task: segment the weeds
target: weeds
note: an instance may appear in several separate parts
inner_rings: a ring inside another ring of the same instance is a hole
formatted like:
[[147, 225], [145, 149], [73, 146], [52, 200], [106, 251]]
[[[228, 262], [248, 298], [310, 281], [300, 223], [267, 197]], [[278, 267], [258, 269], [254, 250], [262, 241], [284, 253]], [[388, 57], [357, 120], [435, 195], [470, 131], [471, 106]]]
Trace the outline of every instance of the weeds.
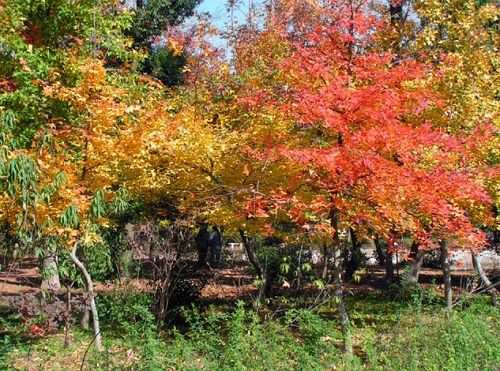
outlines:
[[[355, 343], [355, 358], [346, 365], [340, 350], [341, 339], [335, 312], [328, 306], [322, 307], [317, 313], [298, 308], [290, 309], [281, 316], [270, 320], [264, 320], [243, 302], [238, 302], [233, 310], [223, 307], [212, 306], [204, 310], [194, 306], [181, 311], [186, 326], [171, 329], [166, 333], [157, 333], [151, 308], [151, 295], [118, 292], [99, 299], [103, 325], [106, 351], [100, 354], [90, 351], [85, 364], [86, 370], [239, 370], [322, 370], [329, 369], [352, 370], [494, 370], [500, 362], [500, 352], [497, 341], [500, 330], [500, 314], [498, 309], [488, 305], [488, 298], [469, 301], [448, 318], [427, 296], [431, 294], [424, 291], [409, 297], [409, 302], [401, 303], [377, 294], [349, 300]], [[55, 335], [36, 341], [29, 347], [17, 338], [3, 336], [1, 344], [3, 359], [0, 369], [23, 369], [30, 365], [44, 365], [50, 369], [79, 369], [84, 352], [92, 338], [89, 332], [74, 330], [72, 336], [72, 343], [68, 349], [63, 348], [62, 335]], [[12, 335], [16, 324], [12, 323], [9, 329]]]

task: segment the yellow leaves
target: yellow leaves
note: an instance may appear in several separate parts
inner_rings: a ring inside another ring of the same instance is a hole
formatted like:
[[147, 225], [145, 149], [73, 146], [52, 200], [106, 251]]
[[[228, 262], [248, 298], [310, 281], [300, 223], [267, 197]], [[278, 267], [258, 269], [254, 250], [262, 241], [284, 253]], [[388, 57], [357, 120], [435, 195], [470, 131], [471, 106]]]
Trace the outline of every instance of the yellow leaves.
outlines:
[[81, 242], [85, 245], [91, 245], [102, 242], [102, 237], [95, 231], [88, 228], [85, 228], [81, 238]]
[[130, 105], [132, 106], [127, 106], [125, 110], [125, 113], [130, 114], [137, 112], [141, 110], [141, 106], [139, 105]]
[[500, 104], [497, 99], [498, 91], [496, 81], [500, 81], [500, 73], [497, 67], [500, 62], [500, 55], [498, 51], [500, 43], [500, 38], [493, 23], [499, 18], [498, 8], [493, 4], [477, 5], [475, 0], [454, 0], [440, 1], [418, 1], [417, 6], [418, 13], [426, 18], [426, 26], [418, 38], [416, 46], [419, 51], [433, 56], [436, 61], [446, 57], [446, 63], [441, 63], [439, 74], [435, 80], [436, 88], [446, 99], [445, 121], [441, 123], [454, 132], [459, 131], [469, 131], [476, 127], [485, 123], [494, 122], [500, 109]]
[[177, 56], [182, 55], [183, 51], [183, 46], [179, 40], [175, 40], [174, 38], [170, 38], [168, 42], [169, 48], [173, 53], [174, 56]]

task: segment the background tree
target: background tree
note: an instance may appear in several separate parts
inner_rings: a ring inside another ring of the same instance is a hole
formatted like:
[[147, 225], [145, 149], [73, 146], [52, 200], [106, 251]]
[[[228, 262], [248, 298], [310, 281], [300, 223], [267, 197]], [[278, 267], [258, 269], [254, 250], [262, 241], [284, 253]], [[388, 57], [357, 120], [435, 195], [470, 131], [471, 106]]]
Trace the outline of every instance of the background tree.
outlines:
[[202, 0], [183, 0], [179, 1], [165, 0], [147, 0], [145, 1], [138, 1], [130, 7], [133, 9], [132, 25], [126, 33], [133, 38], [135, 47], [144, 49], [148, 52], [142, 67], [143, 71], [152, 75], [160, 80], [168, 86], [177, 85], [182, 82], [183, 69], [186, 64], [187, 56], [182, 53], [177, 53], [169, 42], [171, 35], [169, 31], [180, 24], [187, 18], [193, 16], [195, 8]]

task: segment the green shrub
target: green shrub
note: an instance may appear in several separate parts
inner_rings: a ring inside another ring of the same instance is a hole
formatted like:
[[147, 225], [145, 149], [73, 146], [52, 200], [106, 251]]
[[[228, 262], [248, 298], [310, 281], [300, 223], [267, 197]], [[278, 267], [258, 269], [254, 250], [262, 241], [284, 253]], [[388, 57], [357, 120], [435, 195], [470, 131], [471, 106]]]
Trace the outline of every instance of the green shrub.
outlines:
[[152, 294], [130, 292], [123, 290], [118, 290], [110, 294], [97, 296], [97, 305], [103, 329], [112, 330], [115, 334], [124, 335], [140, 338], [145, 337], [156, 330], [155, 317], [151, 310], [153, 299]]
[[[500, 332], [500, 311], [489, 304], [489, 298], [470, 299], [447, 317], [443, 309], [434, 305], [415, 306], [389, 299], [384, 295], [374, 293], [348, 298], [354, 343], [355, 355], [352, 360], [345, 359], [340, 352], [341, 336], [334, 306], [326, 305], [320, 308], [320, 314], [303, 308], [291, 309], [278, 318], [279, 311], [264, 321], [259, 314], [240, 302], [232, 310], [226, 306], [214, 306], [203, 309], [196, 307], [181, 310], [185, 323], [181, 331], [174, 328], [166, 334], [156, 332], [154, 317], [150, 310], [152, 295], [121, 291], [98, 297], [105, 345], [109, 351], [101, 353], [89, 352], [85, 365], [86, 369], [181, 370], [321, 370], [329, 369], [350, 370], [497, 370], [500, 363], [500, 352], [497, 339]], [[14, 336], [15, 331], [9, 330], [9, 338], [0, 339], [0, 348], [5, 354], [1, 369], [9, 369], [15, 359], [23, 357], [28, 363], [34, 356], [42, 366], [48, 362], [53, 365], [65, 358], [70, 360], [77, 348], [80, 353], [79, 360], [91, 340], [91, 333], [74, 331], [74, 348], [62, 349], [62, 337], [55, 336], [27, 342]], [[22, 323], [13, 319], [7, 322], [0, 319], [0, 335], [6, 324], [15, 329]], [[129, 359], [129, 350], [134, 356], [125, 369], [123, 362]]]
[[233, 312], [219, 312], [212, 308], [203, 316], [197, 308], [183, 311], [189, 329], [184, 335], [177, 331], [172, 332], [173, 339], [168, 348], [168, 367], [175, 369], [195, 369], [202, 368], [212, 370], [324, 370], [338, 355], [334, 343], [335, 333], [332, 326], [318, 316], [307, 311], [294, 311], [285, 316], [284, 324], [280, 321], [262, 321], [256, 312], [246, 309], [243, 302], [239, 302]]
[[[86, 246], [82, 249], [84, 256], [80, 259], [85, 262], [86, 267], [93, 280], [96, 282], [103, 282], [111, 279], [115, 277], [115, 270], [112, 263], [111, 255], [111, 251], [109, 247], [106, 243], [100, 243], [90, 246]], [[70, 257], [69, 251], [65, 249], [61, 249], [58, 255], [58, 268], [61, 280], [72, 282], [78, 287], [84, 287], [85, 285], [83, 276], [78, 268], [74, 264]]]
[[398, 284], [391, 284], [386, 294], [389, 299], [396, 301], [402, 304], [416, 308], [421, 308], [424, 306], [440, 306], [443, 304], [443, 300], [434, 287], [422, 287], [421, 285], [403, 280]]

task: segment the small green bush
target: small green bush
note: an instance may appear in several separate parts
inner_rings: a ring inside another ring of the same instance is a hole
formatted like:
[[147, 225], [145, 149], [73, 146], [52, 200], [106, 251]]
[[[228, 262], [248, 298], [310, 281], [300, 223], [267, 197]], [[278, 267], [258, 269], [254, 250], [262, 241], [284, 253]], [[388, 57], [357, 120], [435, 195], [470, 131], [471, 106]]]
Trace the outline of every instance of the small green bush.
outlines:
[[164, 357], [166, 350], [166, 344], [157, 331], [155, 317], [152, 311], [153, 296], [150, 294], [125, 291], [120, 290], [108, 295], [102, 295], [98, 297], [97, 302], [98, 309], [102, 324], [101, 327], [113, 336], [120, 336], [125, 343], [129, 343], [130, 347], [136, 349], [141, 356], [139, 361], [133, 366], [134, 370], [164, 370]]
[[111, 330], [116, 334], [142, 338], [147, 335], [156, 330], [155, 316], [151, 310], [153, 301], [152, 294], [130, 292], [123, 290], [118, 290], [110, 294], [97, 296], [97, 306], [103, 329]]
[[[284, 321], [262, 321], [254, 311], [246, 309], [243, 303], [239, 302], [233, 312], [219, 312], [212, 308], [203, 316], [197, 308], [183, 311], [189, 329], [184, 335], [177, 331], [173, 331], [173, 339], [168, 348], [168, 367], [175, 369], [197, 369], [201, 367], [211, 370], [324, 370], [338, 355], [334, 343], [335, 332], [332, 326], [318, 316], [307, 311], [292, 311], [285, 316]], [[193, 359], [198, 363], [193, 366]]]

